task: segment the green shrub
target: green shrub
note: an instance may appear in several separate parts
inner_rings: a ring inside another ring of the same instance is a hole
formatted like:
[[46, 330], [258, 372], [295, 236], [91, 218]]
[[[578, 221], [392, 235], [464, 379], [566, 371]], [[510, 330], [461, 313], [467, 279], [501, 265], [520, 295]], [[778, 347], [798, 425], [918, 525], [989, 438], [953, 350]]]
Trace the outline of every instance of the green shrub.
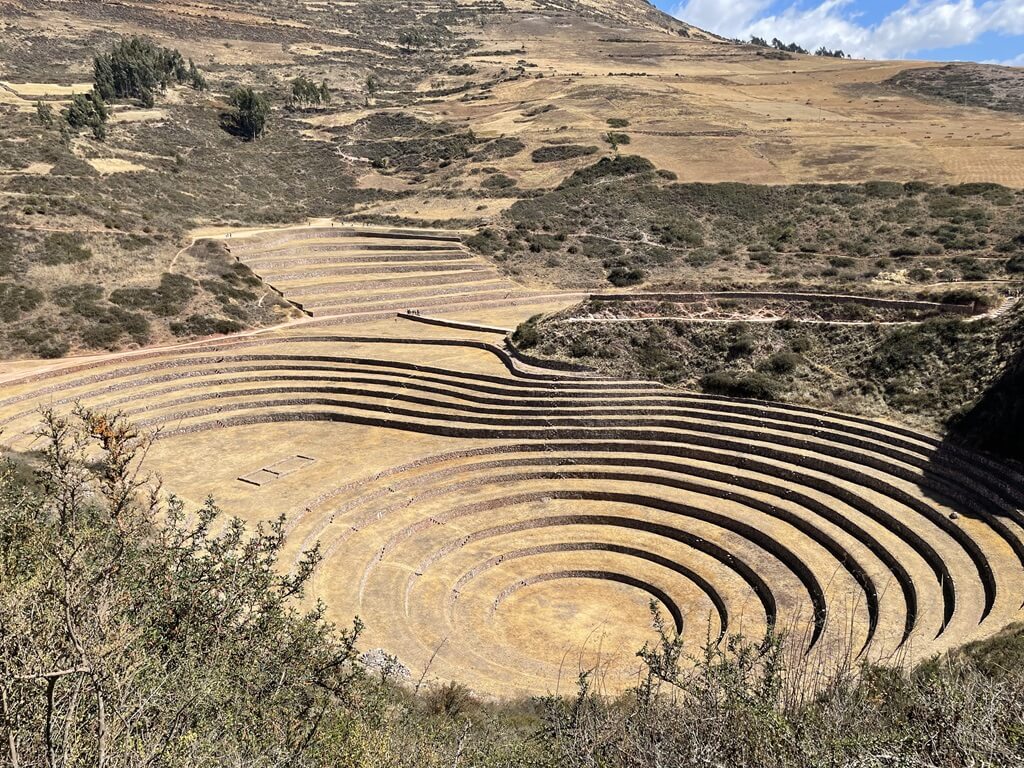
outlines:
[[905, 258], [909, 257], [920, 256], [922, 252], [919, 247], [912, 245], [900, 245], [890, 249], [889, 255], [894, 258]]
[[513, 137], [501, 137], [488, 142], [473, 152], [473, 159], [477, 161], [485, 161], [502, 159], [514, 156], [525, 149], [525, 144], [517, 138]]
[[8, 339], [15, 347], [22, 347], [35, 356], [46, 359], [60, 358], [67, 354], [70, 349], [70, 344], [67, 338], [60, 336], [55, 330], [51, 321], [42, 318], [38, 318], [11, 329], [8, 333]]
[[497, 173], [484, 180], [481, 184], [481, 188], [492, 190], [505, 190], [514, 188], [516, 185], [516, 180], [502, 173]]
[[798, 336], [792, 340], [790, 345], [793, 351], [797, 353], [804, 353], [809, 351], [813, 345], [813, 340], [808, 336]]
[[0, 321], [11, 322], [20, 318], [23, 314], [31, 311], [42, 303], [43, 295], [40, 291], [32, 287], [6, 282], [0, 282]]
[[756, 372], [741, 376], [726, 372], [720, 371], [705, 375], [701, 380], [702, 389], [707, 393], [735, 397], [764, 400], [774, 400], [778, 398], [777, 382], [772, 378], [764, 373]]
[[176, 315], [183, 311], [195, 294], [195, 282], [186, 276], [176, 274], [164, 273], [157, 288], [152, 289], [135, 287], [116, 289], [110, 294], [110, 301], [120, 306], [140, 310], [148, 310], [159, 316], [168, 317]]
[[611, 178], [622, 177], [653, 173], [654, 167], [652, 163], [645, 158], [635, 155], [624, 155], [611, 158], [603, 158], [596, 163], [585, 168], [578, 170], [562, 183], [562, 188], [577, 186]]
[[989, 308], [994, 305], [994, 301], [991, 295], [973, 289], [965, 288], [961, 288], [944, 292], [939, 299], [940, 303], [954, 305], [973, 305], [979, 308]]
[[84, 308], [94, 305], [102, 300], [105, 292], [98, 285], [90, 283], [80, 284], [64, 285], [54, 290], [51, 294], [52, 302], [59, 306], [72, 309], [79, 314], [84, 314], [88, 311]]
[[465, 240], [466, 245], [474, 250], [486, 255], [491, 255], [500, 249], [503, 243], [503, 237], [496, 231], [486, 227], [476, 234], [471, 236]]
[[646, 278], [646, 273], [638, 267], [616, 266], [609, 271], [607, 275], [607, 280], [617, 287], [625, 287], [635, 285], [643, 282]]
[[628, 134], [619, 132], [609, 132], [604, 136], [604, 140], [614, 148], [621, 146], [627, 145], [631, 143], [631, 139]]
[[592, 155], [597, 152], [597, 148], [593, 146], [589, 146], [566, 144], [568, 145], [561, 145], [542, 147], [534, 150], [531, 154], [532, 161], [536, 163], [543, 163], [564, 161]]
[[89, 260], [93, 256], [92, 252], [85, 244], [85, 239], [77, 233], [70, 233], [60, 232], [50, 234], [44, 239], [42, 248], [38, 255], [40, 262], [47, 265], [53, 265], [77, 263]]
[[878, 181], [869, 181], [864, 184], [864, 189], [865, 193], [872, 197], [886, 199], [890, 199], [903, 197], [905, 190], [904, 186], [898, 182]]
[[745, 335], [741, 335], [730, 343], [727, 353], [730, 359], [752, 355], [756, 348], [756, 343], [752, 337]]
[[173, 334], [180, 337], [195, 336], [223, 335], [233, 333], [242, 330], [244, 326], [236, 321], [223, 318], [212, 317], [204, 315], [192, 314], [182, 322], [174, 322], [170, 323], [170, 329]]
[[513, 342], [519, 347], [523, 349], [527, 349], [535, 347], [540, 341], [539, 333], [537, 328], [537, 324], [541, 318], [541, 315], [535, 315], [530, 318], [519, 325], [516, 329], [512, 336]]
[[784, 350], [775, 353], [766, 360], [763, 364], [764, 370], [778, 374], [788, 374], [794, 372], [804, 361], [801, 355], [791, 350]]
[[704, 239], [699, 223], [693, 220], [678, 220], [662, 225], [654, 223], [651, 227], [652, 233], [657, 236], [660, 243], [667, 246], [691, 246], [695, 247], [703, 245]]
[[629, 120], [622, 118], [608, 118], [606, 121], [609, 127], [621, 129], [629, 126]]
[[81, 342], [87, 347], [115, 350], [123, 337], [128, 334], [135, 343], [141, 345], [149, 340], [149, 322], [144, 315], [127, 311], [117, 306], [103, 308], [97, 315], [94, 321], [84, 326], [80, 331]]

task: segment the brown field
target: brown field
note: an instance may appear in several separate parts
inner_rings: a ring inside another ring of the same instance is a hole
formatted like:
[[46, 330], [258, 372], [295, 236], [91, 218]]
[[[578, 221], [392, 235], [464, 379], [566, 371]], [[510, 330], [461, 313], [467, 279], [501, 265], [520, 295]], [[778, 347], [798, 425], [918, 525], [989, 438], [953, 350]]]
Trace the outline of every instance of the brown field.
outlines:
[[[530, 64], [523, 79], [496, 85], [481, 99], [462, 103], [454, 97], [441, 101], [434, 109], [447, 120], [460, 119], [482, 134], [517, 136], [531, 148], [552, 140], [601, 145], [609, 117], [629, 118], [630, 152], [645, 156], [659, 167], [675, 172], [681, 181], [737, 181], [755, 183], [855, 182], [876, 179], [952, 182], [987, 181], [1018, 187], [1024, 185], [1024, 127], [1015, 115], [921, 99], [886, 87], [884, 81], [921, 63], [839, 60], [800, 56], [786, 62], [762, 58], [755, 48], [688, 39], [653, 31], [623, 35], [637, 41], [609, 42], [609, 28], [573, 28], [571, 35], [541, 19], [487, 29], [483, 50], [516, 50], [512, 55], [466, 58], [476, 66], [509, 67], [522, 60]], [[527, 152], [495, 164], [526, 188], [549, 186], [548, 168], [533, 165]], [[524, 117], [524, 110], [547, 104], [555, 108], [533, 118]]]

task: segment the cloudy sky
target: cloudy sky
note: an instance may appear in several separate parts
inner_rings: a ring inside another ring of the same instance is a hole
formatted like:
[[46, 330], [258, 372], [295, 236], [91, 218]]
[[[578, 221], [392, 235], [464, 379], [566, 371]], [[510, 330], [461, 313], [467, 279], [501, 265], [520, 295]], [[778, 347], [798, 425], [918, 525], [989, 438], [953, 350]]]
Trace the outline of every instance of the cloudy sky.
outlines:
[[1024, 66], [1024, 0], [654, 0], [660, 8], [692, 24], [727, 37], [747, 38], [751, 35], [797, 42], [810, 49], [821, 45], [840, 48], [857, 57], [984, 61]]

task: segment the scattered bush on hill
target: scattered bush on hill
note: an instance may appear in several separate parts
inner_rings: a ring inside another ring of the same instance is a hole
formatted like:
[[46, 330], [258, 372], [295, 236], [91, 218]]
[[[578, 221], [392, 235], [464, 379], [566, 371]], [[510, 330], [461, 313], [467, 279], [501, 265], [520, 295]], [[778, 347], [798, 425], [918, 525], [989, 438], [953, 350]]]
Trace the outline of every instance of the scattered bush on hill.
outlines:
[[164, 273], [157, 288], [146, 288], [136, 287], [115, 289], [110, 295], [111, 302], [125, 308], [142, 310], [148, 309], [158, 316], [171, 317], [183, 311], [195, 294], [195, 282], [188, 276]]
[[43, 300], [42, 292], [34, 288], [8, 282], [0, 282], [0, 321], [11, 322], [18, 319], [24, 314], [36, 308]]
[[534, 315], [519, 325], [513, 334], [512, 339], [517, 346], [523, 349], [528, 349], [534, 347], [538, 344], [540, 339], [537, 327], [537, 325], [543, 315]]
[[716, 372], [705, 375], [701, 380], [701, 386], [706, 393], [743, 398], [763, 400], [778, 400], [778, 383], [770, 376], [761, 372], [755, 372], [744, 375], [739, 375], [727, 372]]
[[41, 248], [35, 252], [33, 260], [46, 265], [70, 264], [86, 261], [92, 258], [93, 254], [80, 234], [67, 232], [57, 232], [46, 235]]
[[611, 131], [604, 135], [604, 140], [612, 147], [613, 151], [617, 151], [619, 147], [630, 144], [631, 140], [629, 135], [624, 133]]
[[607, 277], [608, 282], [617, 287], [624, 287], [636, 285], [642, 283], [646, 278], [646, 273], [641, 269], [637, 267], [623, 266], [615, 266], [608, 272]]
[[237, 332], [245, 328], [242, 324], [230, 319], [212, 317], [204, 315], [192, 315], [181, 322], [172, 322], [169, 327], [172, 333], [180, 337], [197, 336], [224, 335]]
[[427, 41], [426, 35], [421, 30], [414, 28], [407, 28], [400, 31], [397, 39], [400, 46], [408, 53], [425, 45]]
[[516, 180], [502, 173], [498, 173], [490, 176], [481, 183], [481, 188], [491, 190], [506, 190], [513, 189], [516, 185]]

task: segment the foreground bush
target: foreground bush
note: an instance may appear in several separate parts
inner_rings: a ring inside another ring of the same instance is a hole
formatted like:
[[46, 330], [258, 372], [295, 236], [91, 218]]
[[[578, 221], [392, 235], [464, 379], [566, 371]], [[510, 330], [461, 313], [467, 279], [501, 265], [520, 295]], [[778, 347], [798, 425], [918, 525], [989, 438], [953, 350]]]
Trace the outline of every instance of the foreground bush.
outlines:
[[323, 620], [321, 606], [303, 611], [297, 603], [318, 556], [310, 551], [291, 575], [280, 575], [277, 561], [284, 538], [281, 521], [247, 532], [239, 521], [214, 526], [218, 511], [212, 501], [189, 516], [174, 497], [165, 505], [137, 467], [149, 441], [125, 422], [80, 409], [71, 419], [46, 413], [41, 435], [46, 445], [36, 482], [17, 481], [13, 466], [6, 467], [0, 483], [0, 726], [6, 765], [78, 765], [119, 766], [288, 762], [309, 748], [326, 713], [340, 705], [358, 673], [353, 667], [356, 632], [337, 632]]
[[600, 694], [600, 677], [582, 674], [575, 697], [484, 703], [459, 684], [399, 686], [384, 672], [364, 670], [356, 655], [359, 625], [342, 632], [323, 620], [323, 608], [300, 600], [319, 555], [310, 551], [287, 576], [278, 560], [284, 540], [282, 520], [248, 532], [237, 519], [221, 526], [212, 500], [190, 515], [173, 496], [167, 502], [138, 468], [150, 441], [123, 420], [78, 408], [72, 417], [44, 414], [39, 467], [9, 461], [0, 473], [0, 764], [14, 766], [416, 766], [608, 766], [716, 766], [802, 768], [809, 766], [1016, 766], [1024, 763], [1024, 626], [912, 670], [851, 664], [815, 665], [776, 635], [755, 643], [734, 636], [691, 659], [651, 607], [660, 640], [639, 652], [648, 670], [635, 689], [615, 699]]

